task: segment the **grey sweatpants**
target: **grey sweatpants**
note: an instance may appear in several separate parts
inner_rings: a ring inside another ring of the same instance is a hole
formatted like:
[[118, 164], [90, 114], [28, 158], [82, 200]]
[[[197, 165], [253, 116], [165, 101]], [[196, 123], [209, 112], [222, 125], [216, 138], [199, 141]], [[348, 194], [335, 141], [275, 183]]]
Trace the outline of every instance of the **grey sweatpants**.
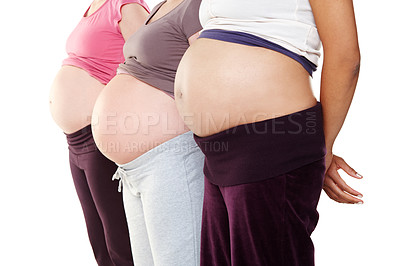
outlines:
[[192, 132], [186, 132], [156, 147], [129, 163], [120, 165], [114, 177], [122, 183], [124, 204], [129, 230], [134, 261], [136, 266], [195, 266], [199, 265], [201, 219], [204, 187], [204, 177], [203, 173], [204, 155], [194, 141]]

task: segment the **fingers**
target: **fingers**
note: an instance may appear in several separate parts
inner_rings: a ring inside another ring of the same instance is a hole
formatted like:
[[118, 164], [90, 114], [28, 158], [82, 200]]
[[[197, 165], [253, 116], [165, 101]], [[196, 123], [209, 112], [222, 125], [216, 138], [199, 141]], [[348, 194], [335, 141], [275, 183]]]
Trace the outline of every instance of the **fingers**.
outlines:
[[335, 170], [331, 170], [333, 171], [329, 171], [329, 176], [340, 189], [348, 193], [358, 197], [362, 197], [363, 195], [359, 192], [355, 190], [349, 186], [347, 184], [341, 177], [339, 173]]
[[357, 204], [362, 204], [363, 202], [362, 200], [355, 197], [362, 197], [363, 195], [346, 184], [347, 183], [343, 180], [338, 172], [338, 169], [342, 169], [348, 174], [353, 177], [360, 179], [363, 177], [360, 175], [344, 161], [344, 159], [338, 156], [333, 155], [332, 162], [325, 174], [324, 186], [324, 190], [331, 199], [338, 202], [342, 203]]
[[336, 164], [338, 169], [342, 169], [349, 175], [355, 178], [356, 178], [360, 179], [364, 177], [358, 173], [351, 167], [347, 164], [343, 158], [336, 156], [335, 155], [336, 159]]
[[348, 203], [344, 201], [337, 196], [328, 186], [324, 186], [324, 188], [323, 188], [325, 192], [328, 196], [328, 197], [337, 202], [342, 203]]
[[352, 196], [339, 187], [331, 177], [332, 176], [328, 175], [325, 178], [324, 185], [324, 189], [328, 196], [334, 200], [341, 203], [360, 204], [364, 203], [363, 202], [363, 201], [357, 198]]

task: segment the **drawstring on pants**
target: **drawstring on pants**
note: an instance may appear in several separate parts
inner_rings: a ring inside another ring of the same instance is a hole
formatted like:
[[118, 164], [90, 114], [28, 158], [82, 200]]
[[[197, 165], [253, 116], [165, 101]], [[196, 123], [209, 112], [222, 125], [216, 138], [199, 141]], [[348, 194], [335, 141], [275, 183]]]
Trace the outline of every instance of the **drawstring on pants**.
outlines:
[[122, 190], [122, 180], [125, 178], [127, 178], [127, 176], [126, 172], [122, 167], [118, 167], [115, 173], [112, 178], [112, 180], [119, 180], [118, 191], [119, 192], [123, 191]]

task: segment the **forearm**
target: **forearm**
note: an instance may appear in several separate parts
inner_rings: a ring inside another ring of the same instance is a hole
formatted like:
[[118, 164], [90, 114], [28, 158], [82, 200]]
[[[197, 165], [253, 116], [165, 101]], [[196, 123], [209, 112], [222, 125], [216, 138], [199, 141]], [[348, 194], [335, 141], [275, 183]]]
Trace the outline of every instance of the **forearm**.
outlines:
[[360, 55], [358, 43], [356, 23], [354, 13], [352, 0], [309, 0], [312, 8], [316, 24], [322, 43], [324, 51], [324, 59], [322, 71], [320, 100], [323, 108], [325, 138], [328, 152], [332, 150], [333, 144], [343, 124], [352, 100], [357, 82], [359, 69]]
[[324, 128], [326, 147], [328, 152], [332, 151], [334, 142], [344, 122], [350, 106], [355, 90], [358, 78], [360, 63], [360, 58], [359, 53], [354, 53], [353, 56], [341, 59], [338, 57], [325, 57], [322, 71], [321, 82], [320, 100], [323, 108]]

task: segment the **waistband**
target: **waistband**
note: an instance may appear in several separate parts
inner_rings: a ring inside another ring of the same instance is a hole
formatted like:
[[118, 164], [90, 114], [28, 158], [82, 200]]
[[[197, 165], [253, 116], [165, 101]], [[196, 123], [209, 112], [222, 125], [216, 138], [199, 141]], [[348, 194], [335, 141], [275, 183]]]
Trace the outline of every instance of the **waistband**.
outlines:
[[[199, 148], [193, 138], [193, 134], [190, 130], [169, 140], [157, 146], [138, 157], [132, 161], [125, 164], [117, 164], [118, 168], [116, 172], [113, 176], [112, 180], [120, 180], [118, 189], [121, 193], [122, 179], [132, 175], [139, 174], [145, 169], [149, 167], [157, 167], [157, 161], [166, 160], [170, 160], [177, 156], [181, 156], [182, 160], [187, 156], [194, 152], [200, 152]], [[155, 166], [151, 166], [152, 163]]]
[[87, 153], [97, 149], [97, 147], [93, 138], [91, 127], [91, 125], [89, 125], [73, 133], [69, 134], [65, 134], [66, 136], [69, 150], [78, 155], [81, 154]]
[[301, 56], [277, 44], [254, 35], [242, 32], [234, 31], [230, 31], [218, 29], [212, 29], [208, 30], [203, 30], [198, 38], [206, 38], [229, 42], [251, 46], [263, 47], [269, 49], [279, 52], [295, 60], [301, 64], [312, 77], [312, 72], [317, 69], [316, 65], [303, 56]]
[[222, 186], [229, 186], [260, 181], [280, 175], [323, 158], [326, 152], [323, 127], [322, 106], [318, 101], [313, 107], [280, 117], [252, 123], [240, 125], [212, 135], [204, 137], [194, 136], [196, 142], [205, 155], [204, 175], [213, 183]]

